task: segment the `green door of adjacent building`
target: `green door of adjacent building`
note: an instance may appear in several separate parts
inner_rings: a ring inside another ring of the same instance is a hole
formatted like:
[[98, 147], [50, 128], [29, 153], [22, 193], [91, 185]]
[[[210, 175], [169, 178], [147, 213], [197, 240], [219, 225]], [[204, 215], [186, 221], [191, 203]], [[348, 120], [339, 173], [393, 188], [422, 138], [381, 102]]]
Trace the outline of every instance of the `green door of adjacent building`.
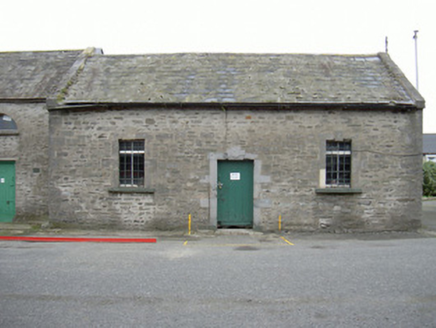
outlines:
[[15, 215], [15, 162], [0, 162], [0, 222], [11, 222]]
[[218, 227], [253, 227], [253, 161], [218, 161], [218, 168], [217, 195], [217, 223]]

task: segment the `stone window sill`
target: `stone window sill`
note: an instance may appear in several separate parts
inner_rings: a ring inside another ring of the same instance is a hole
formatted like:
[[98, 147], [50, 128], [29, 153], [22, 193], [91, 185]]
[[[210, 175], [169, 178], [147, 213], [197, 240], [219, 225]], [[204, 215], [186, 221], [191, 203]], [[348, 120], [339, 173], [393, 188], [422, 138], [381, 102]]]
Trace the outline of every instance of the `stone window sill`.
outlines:
[[153, 194], [155, 193], [155, 189], [151, 188], [147, 188], [129, 187], [114, 187], [116, 188], [112, 188], [108, 189], [109, 193], [136, 193], [149, 194]]
[[318, 188], [320, 189], [315, 189], [315, 192], [318, 194], [360, 194], [362, 193], [362, 189], [358, 188]]

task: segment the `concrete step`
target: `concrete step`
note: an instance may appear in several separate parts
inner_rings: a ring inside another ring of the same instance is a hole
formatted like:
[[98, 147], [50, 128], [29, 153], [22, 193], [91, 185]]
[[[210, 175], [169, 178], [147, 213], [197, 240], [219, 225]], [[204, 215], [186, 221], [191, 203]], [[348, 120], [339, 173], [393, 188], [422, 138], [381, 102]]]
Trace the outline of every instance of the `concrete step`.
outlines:
[[251, 229], [218, 229], [215, 231], [215, 235], [251, 235], [262, 234], [262, 233], [254, 231]]

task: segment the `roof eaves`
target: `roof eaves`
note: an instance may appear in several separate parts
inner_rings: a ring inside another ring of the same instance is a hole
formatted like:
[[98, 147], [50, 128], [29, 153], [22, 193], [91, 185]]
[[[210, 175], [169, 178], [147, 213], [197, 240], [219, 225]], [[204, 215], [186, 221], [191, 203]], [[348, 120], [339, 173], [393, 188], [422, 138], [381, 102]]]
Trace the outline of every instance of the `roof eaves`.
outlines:
[[45, 97], [43, 98], [0, 98], [0, 103], [42, 103], [46, 102], [46, 98]]
[[104, 108], [121, 106], [124, 107], [157, 107], [161, 108], [170, 107], [178, 107], [185, 108], [194, 107], [217, 108], [276, 108], [283, 109], [314, 108], [330, 108], [369, 110], [409, 110], [417, 107], [412, 103], [379, 102], [367, 103], [320, 103], [309, 102], [287, 103], [280, 103], [268, 102], [260, 103], [216, 102], [136, 102], [109, 102], [87, 101], [75, 101], [73, 102], [54, 103], [47, 107], [49, 111], [72, 109]]

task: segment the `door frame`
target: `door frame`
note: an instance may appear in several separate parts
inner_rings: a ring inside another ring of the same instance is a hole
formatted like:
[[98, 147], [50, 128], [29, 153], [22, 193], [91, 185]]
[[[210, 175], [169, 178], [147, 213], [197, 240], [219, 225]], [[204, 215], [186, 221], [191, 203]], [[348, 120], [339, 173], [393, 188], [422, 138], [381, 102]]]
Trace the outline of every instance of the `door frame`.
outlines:
[[[250, 160], [220, 160], [218, 163], [218, 184], [224, 181], [223, 189], [218, 186], [217, 193], [217, 200], [217, 220], [221, 221], [219, 227], [229, 226], [251, 228], [253, 227], [253, 189], [254, 161]], [[235, 196], [244, 203], [248, 202], [248, 206], [243, 206], [238, 202], [235, 203], [230, 200], [224, 201], [220, 200], [221, 196], [227, 198], [230, 196]], [[229, 218], [225, 218], [223, 214], [226, 210], [238, 219], [232, 223], [229, 222]], [[233, 175], [229, 172], [241, 172], [237, 178], [233, 179], [226, 174]], [[231, 180], [242, 180], [240, 181], [231, 182]], [[242, 193], [235, 192], [239, 189]], [[233, 203], [233, 207], [229, 205]], [[223, 175], [224, 171], [227, 173]], [[233, 187], [227, 187], [233, 185]]]
[[256, 154], [247, 153], [239, 147], [234, 147], [223, 153], [210, 153], [208, 157], [209, 161], [209, 175], [207, 178], [209, 186], [209, 197], [208, 201], [209, 213], [209, 220], [211, 228], [217, 229], [218, 207], [217, 191], [218, 169], [218, 161], [253, 161], [253, 230], [262, 230], [261, 221], [261, 209], [271, 207], [269, 200], [264, 200], [260, 199], [260, 195], [262, 188], [262, 184], [271, 182], [270, 176], [261, 175], [262, 161], [258, 159], [258, 155]]

